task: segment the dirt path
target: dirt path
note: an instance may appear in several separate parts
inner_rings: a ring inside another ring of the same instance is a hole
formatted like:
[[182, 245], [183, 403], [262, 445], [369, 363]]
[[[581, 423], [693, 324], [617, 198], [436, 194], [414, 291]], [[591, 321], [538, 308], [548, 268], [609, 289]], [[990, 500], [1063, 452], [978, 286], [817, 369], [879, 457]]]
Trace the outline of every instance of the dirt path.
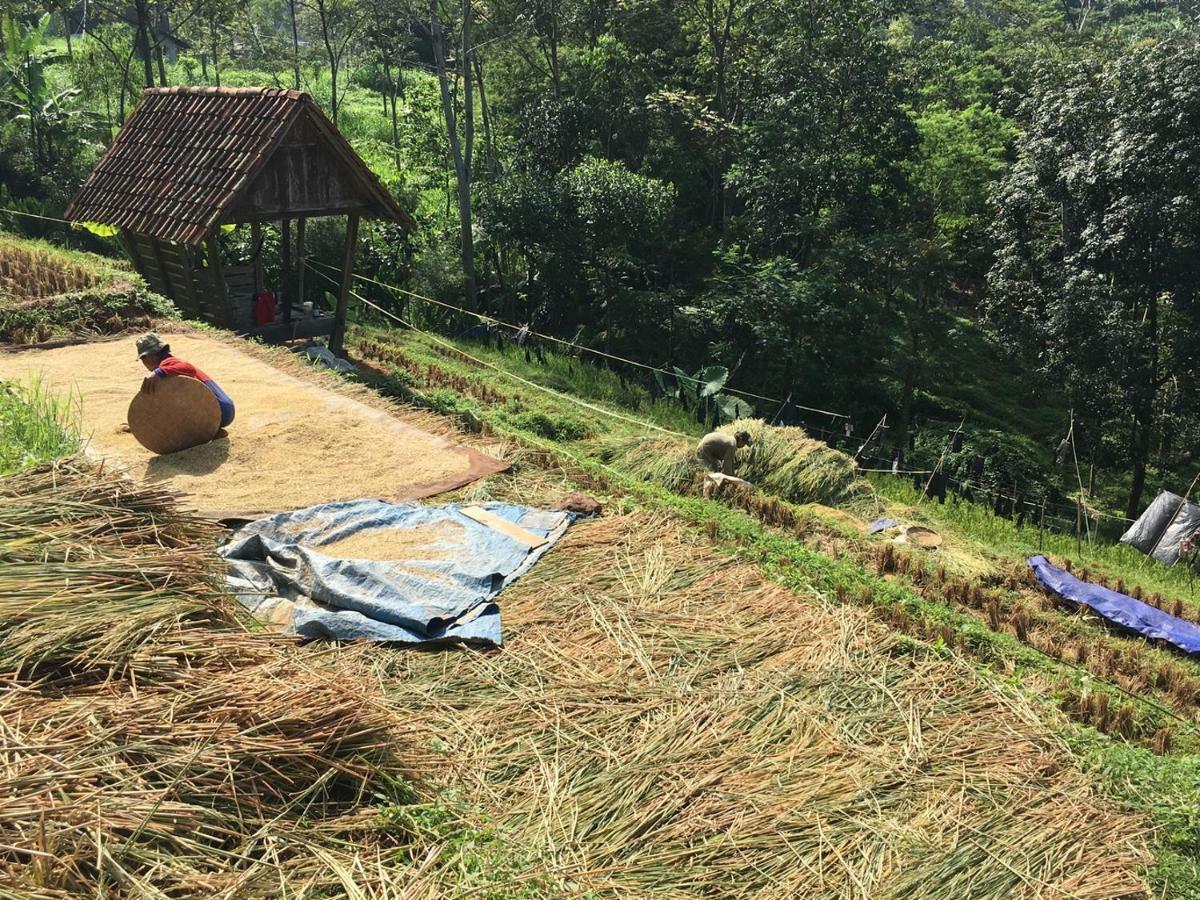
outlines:
[[82, 429], [89, 440], [89, 453], [124, 468], [138, 481], [169, 486], [188, 495], [194, 507], [209, 515], [256, 515], [341, 499], [376, 497], [389, 500], [414, 500], [468, 483], [482, 474], [503, 469], [503, 463], [412, 426], [384, 411], [282, 371], [220, 339], [201, 334], [174, 334], [166, 336], [175, 355], [192, 363], [217, 381], [236, 403], [237, 415], [225, 439], [168, 456], [154, 456], [123, 429], [128, 405], [146, 372], [137, 359], [133, 338], [0, 354], [0, 378], [25, 383], [38, 376], [55, 391], [78, 396]]

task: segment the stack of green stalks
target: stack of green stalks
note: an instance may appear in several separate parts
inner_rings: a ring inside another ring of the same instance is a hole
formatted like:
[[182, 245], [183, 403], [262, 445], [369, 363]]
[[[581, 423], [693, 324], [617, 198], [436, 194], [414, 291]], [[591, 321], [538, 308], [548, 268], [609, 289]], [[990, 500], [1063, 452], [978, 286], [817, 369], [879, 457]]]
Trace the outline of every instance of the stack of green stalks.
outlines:
[[396, 737], [393, 718], [380, 707], [377, 685], [356, 670], [354, 653], [307, 650], [244, 630], [214, 576], [214, 527], [176, 511], [171, 497], [69, 462], [0, 481], [0, 710], [0, 897], [238, 897], [371, 894], [367, 886], [391, 881], [380, 864], [388, 853], [376, 820], [364, 808], [379, 765], [389, 759]]
[[[638, 512], [576, 523], [560, 543], [502, 596], [507, 641], [502, 654], [408, 655], [377, 659], [392, 701], [407, 712], [407, 728], [445, 750], [431, 776], [461, 787], [470, 804], [488, 810], [497, 828], [575, 892], [589, 896], [738, 897], [1109, 898], [1146, 896], [1139, 870], [1147, 861], [1143, 821], [1113, 809], [1071, 765], [1069, 753], [1024, 700], [984, 681], [962, 661], [906, 642], [855, 609], [802, 600], [654, 513]], [[526, 470], [519, 479], [497, 477], [463, 492], [473, 499], [549, 500], [569, 485], [546, 475], [540, 498]], [[508, 888], [513, 893], [530, 884], [517, 875]]]
[[[723, 433], [748, 432], [752, 440], [750, 447], [738, 452], [737, 474], [762, 490], [792, 503], [818, 503], [866, 512], [874, 508], [874, 492], [857, 474], [856, 466], [850, 457], [810, 437], [801, 428], [772, 426], [759, 419], [742, 419], [721, 427]], [[702, 475], [693, 440], [675, 437], [646, 438], [640, 436], [615, 439], [601, 448], [601, 459], [617, 465], [643, 479], [681, 493], [698, 491]]]

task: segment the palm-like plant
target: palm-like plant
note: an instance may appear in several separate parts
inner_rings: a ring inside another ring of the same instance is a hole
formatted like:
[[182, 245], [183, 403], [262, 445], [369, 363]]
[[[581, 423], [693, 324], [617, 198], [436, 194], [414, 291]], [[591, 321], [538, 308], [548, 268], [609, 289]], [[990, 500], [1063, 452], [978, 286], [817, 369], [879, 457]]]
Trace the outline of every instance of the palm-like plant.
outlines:
[[51, 19], [47, 13], [35, 25], [27, 26], [11, 15], [6, 15], [0, 23], [3, 34], [3, 70], [0, 74], [0, 104], [11, 110], [13, 120], [27, 122], [31, 150], [38, 166], [44, 171], [52, 167], [55, 160], [55, 147], [61, 145], [61, 139], [81, 124], [88, 124], [89, 115], [73, 106], [70, 101], [81, 93], [78, 88], [72, 88], [52, 93], [46, 77], [46, 68], [66, 57], [46, 45], [46, 34]]

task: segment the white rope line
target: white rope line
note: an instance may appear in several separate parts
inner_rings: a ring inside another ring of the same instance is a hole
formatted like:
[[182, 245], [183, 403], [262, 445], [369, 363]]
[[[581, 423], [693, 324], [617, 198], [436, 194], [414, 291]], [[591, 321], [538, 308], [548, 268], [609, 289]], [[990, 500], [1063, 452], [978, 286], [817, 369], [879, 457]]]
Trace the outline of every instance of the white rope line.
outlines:
[[[477, 357], [465, 352], [448, 341], [417, 327], [399, 316], [381, 307], [351, 289], [349, 293], [361, 302], [410, 329], [423, 335], [441, 345], [479, 365], [490, 369], [515, 380], [527, 386], [601, 414], [642, 427], [678, 437], [689, 438], [690, 435], [605, 409], [578, 398], [539, 384]], [[337, 285], [331, 277], [310, 267], [312, 271]]]
[[[609, 359], [697, 384], [705, 384], [701, 379], [644, 363], [585, 346], [577, 343], [509, 323], [492, 316], [469, 310], [392, 285], [355, 272], [354, 278], [376, 285], [390, 291], [473, 317], [484, 323], [499, 325], [518, 333], [524, 331], [529, 335]], [[848, 420], [848, 415], [821, 409], [733, 388], [723, 387], [722, 392], [779, 404], [790, 405], [798, 409]], [[313, 259], [314, 263], [339, 274], [340, 270], [334, 266]]]

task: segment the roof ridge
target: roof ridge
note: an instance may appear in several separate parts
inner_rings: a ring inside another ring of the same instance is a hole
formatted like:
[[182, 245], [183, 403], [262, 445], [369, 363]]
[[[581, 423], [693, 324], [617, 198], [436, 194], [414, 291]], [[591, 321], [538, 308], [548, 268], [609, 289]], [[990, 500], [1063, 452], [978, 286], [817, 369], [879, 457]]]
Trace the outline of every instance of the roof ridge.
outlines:
[[234, 87], [198, 85], [173, 85], [175, 86], [145, 88], [142, 94], [161, 95], [177, 94], [182, 95], [256, 96], [285, 96], [292, 100], [312, 99], [306, 92], [291, 89], [266, 86]]

